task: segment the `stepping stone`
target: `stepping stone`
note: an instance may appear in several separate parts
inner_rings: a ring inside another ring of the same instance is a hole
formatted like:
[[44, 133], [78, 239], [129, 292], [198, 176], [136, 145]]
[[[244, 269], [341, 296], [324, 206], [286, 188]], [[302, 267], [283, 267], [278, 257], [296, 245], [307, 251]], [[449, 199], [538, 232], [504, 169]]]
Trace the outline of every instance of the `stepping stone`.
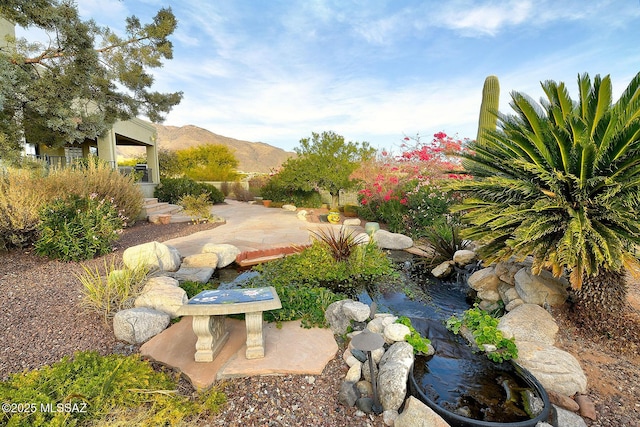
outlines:
[[181, 267], [178, 271], [171, 273], [171, 276], [180, 282], [190, 281], [194, 282], [203, 283], [207, 283], [211, 278], [214, 272], [214, 268], [207, 268], [185, 267]]

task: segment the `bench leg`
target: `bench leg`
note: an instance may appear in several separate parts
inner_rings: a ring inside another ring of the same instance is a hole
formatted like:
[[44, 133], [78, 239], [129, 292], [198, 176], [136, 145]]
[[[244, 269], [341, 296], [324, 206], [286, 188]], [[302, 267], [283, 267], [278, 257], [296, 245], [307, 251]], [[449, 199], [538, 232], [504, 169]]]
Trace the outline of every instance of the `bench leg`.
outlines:
[[195, 359], [196, 362], [212, 362], [216, 356], [220, 351], [230, 335], [225, 327], [225, 316], [218, 316], [194, 315], [192, 325], [194, 333], [197, 337]]
[[264, 347], [263, 326], [262, 312], [254, 312], [250, 313], [245, 313], [246, 333], [247, 337], [246, 342], [247, 349], [246, 350], [246, 359], [252, 359], [263, 358], [265, 353]]

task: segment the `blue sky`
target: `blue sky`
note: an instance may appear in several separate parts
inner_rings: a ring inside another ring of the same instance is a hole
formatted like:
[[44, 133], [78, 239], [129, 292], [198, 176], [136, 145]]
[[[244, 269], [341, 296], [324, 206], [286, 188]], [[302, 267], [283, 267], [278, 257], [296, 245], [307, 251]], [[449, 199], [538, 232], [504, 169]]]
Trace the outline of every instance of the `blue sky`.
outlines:
[[81, 15], [116, 30], [123, 25], [125, 17], [134, 14], [147, 23], [160, 7], [171, 7], [180, 24], [172, 37], [175, 58], [154, 72], [157, 91], [184, 91], [184, 100], [168, 116], [164, 124], [178, 126], [192, 124], [228, 137], [267, 143], [290, 151], [312, 133], [332, 130], [352, 141], [368, 141], [376, 148], [394, 148], [405, 135], [429, 137], [436, 131], [475, 139], [483, 81], [488, 74], [498, 75], [501, 89], [500, 111], [509, 112], [509, 92], [522, 91], [537, 100], [542, 96], [540, 82], [547, 79], [566, 82], [573, 97], [577, 97], [576, 78], [579, 73], [611, 75], [616, 99], [640, 68], [640, 0], [498, 0], [492, 1], [446, 0], [429, 1], [377, 0], [182, 0], [77, 0]]

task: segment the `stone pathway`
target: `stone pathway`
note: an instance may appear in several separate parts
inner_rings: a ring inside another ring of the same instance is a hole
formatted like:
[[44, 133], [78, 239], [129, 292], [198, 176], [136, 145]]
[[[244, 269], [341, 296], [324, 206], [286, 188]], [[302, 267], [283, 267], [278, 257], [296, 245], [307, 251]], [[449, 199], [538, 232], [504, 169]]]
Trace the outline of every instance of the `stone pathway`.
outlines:
[[[142, 355], [179, 369], [188, 376], [195, 388], [206, 389], [217, 381], [225, 378], [280, 374], [320, 375], [329, 361], [335, 357], [338, 348], [331, 330], [318, 328], [306, 329], [302, 328], [299, 321], [283, 323], [282, 328], [277, 328], [275, 324], [265, 323], [263, 329], [265, 340], [265, 358], [248, 360], [245, 356], [246, 331], [243, 320], [225, 319], [230, 333], [229, 339], [220, 353], [212, 362], [194, 362], [196, 336], [193, 332], [191, 317], [186, 317], [146, 343], [140, 349]], [[304, 245], [310, 243], [310, 231], [329, 226], [325, 224], [307, 222], [298, 218], [296, 212], [228, 200], [226, 204], [216, 205], [212, 208], [212, 214], [224, 219], [226, 223], [213, 229], [170, 240], [163, 243], [177, 248], [182, 256], [199, 254], [206, 243], [231, 244], [243, 251], [250, 251], [290, 245]]]

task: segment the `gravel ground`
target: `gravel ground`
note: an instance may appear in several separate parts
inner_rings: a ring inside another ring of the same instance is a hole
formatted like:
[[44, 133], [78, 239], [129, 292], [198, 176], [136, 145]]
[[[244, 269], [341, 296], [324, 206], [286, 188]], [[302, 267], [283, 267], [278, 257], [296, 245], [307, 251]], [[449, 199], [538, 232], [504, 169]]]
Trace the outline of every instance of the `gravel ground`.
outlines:
[[[0, 378], [5, 380], [10, 373], [37, 368], [57, 361], [79, 350], [96, 350], [102, 354], [115, 353], [129, 354], [137, 351], [136, 347], [116, 341], [110, 325], [105, 325], [99, 316], [85, 312], [80, 308], [81, 286], [75, 276], [83, 270], [79, 263], [66, 263], [44, 259], [28, 251], [0, 252], [0, 345]], [[337, 404], [337, 390], [348, 367], [336, 356], [320, 376], [268, 376], [229, 380], [222, 385], [229, 401], [220, 414], [197, 425], [224, 426], [384, 426], [381, 417], [357, 416], [355, 410]], [[589, 427], [640, 427], [640, 358], [638, 354], [639, 316], [635, 313], [627, 319], [628, 336], [624, 339], [605, 339], [575, 328], [567, 319], [566, 311], [558, 310], [554, 313], [560, 324], [559, 346], [570, 352], [581, 362], [589, 381], [589, 396], [596, 406], [598, 417], [596, 421], [586, 420]], [[122, 251], [129, 246], [154, 240], [163, 241], [211, 228], [218, 224], [181, 224], [155, 225], [141, 222], [123, 232], [113, 254], [85, 263], [90, 266], [101, 266], [112, 257], [120, 259]], [[638, 285], [631, 287], [631, 297], [638, 307]], [[189, 392], [189, 386], [182, 385]]]

